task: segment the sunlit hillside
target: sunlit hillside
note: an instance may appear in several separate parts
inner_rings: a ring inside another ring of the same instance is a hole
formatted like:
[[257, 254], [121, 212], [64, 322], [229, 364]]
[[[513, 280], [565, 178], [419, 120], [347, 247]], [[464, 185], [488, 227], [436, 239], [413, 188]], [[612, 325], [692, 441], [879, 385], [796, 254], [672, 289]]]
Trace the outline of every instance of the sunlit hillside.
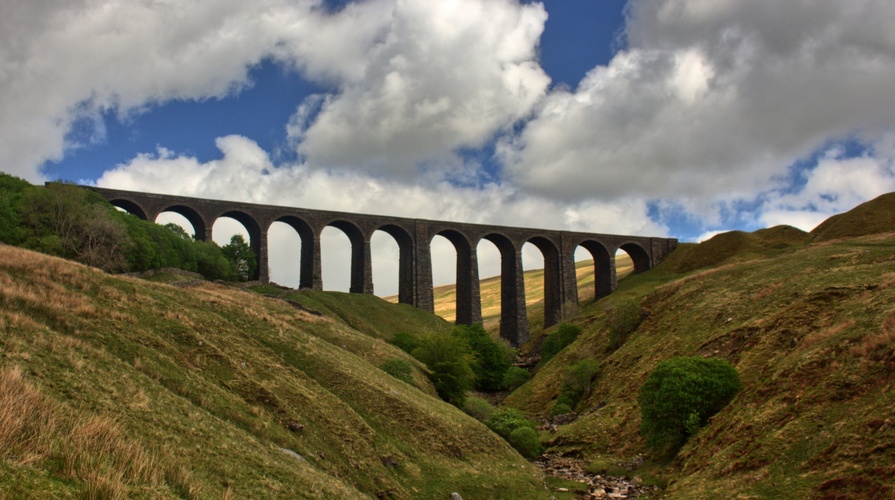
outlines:
[[[168, 284], [109, 275], [73, 262], [0, 244], [0, 494], [0, 498], [376, 498], [447, 498], [456, 490], [466, 498], [523, 497], [545, 493], [541, 473], [476, 420], [437, 398], [420, 362], [382, 340], [396, 331], [437, 331], [450, 325], [410, 306], [388, 304], [373, 296], [301, 291], [278, 300], [188, 276], [155, 276]], [[403, 360], [412, 367], [412, 386], [378, 368], [389, 360]]]
[[[543, 315], [543, 268], [524, 272], [525, 280], [526, 301], [529, 316], [533, 329], [538, 330], [542, 327]], [[498, 327], [500, 316], [500, 275], [483, 279], [480, 283], [483, 323], [486, 329], [493, 330]], [[454, 284], [434, 287], [435, 314], [452, 323], [456, 316], [456, 288]], [[589, 259], [576, 262], [579, 303], [585, 304], [593, 300], [595, 291], [593, 261]], [[621, 251], [616, 258], [618, 279], [622, 279], [633, 271], [633, 265], [629, 256]], [[397, 296], [390, 296], [383, 299], [394, 303], [398, 302]]]

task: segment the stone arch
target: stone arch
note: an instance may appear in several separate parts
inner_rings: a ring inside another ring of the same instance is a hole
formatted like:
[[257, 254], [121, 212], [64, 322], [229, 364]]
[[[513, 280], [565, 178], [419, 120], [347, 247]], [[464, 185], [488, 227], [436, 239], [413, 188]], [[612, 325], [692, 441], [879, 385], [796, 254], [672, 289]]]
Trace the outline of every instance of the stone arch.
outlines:
[[399, 251], [399, 261], [398, 292], [399, 303], [413, 304], [414, 300], [413, 287], [413, 240], [410, 234], [403, 228], [394, 224], [384, 224], [375, 230], [382, 231], [390, 235], [398, 245]]
[[186, 218], [193, 227], [195, 233], [194, 236], [195, 240], [211, 242], [211, 227], [200, 213], [192, 208], [182, 204], [178, 204], [165, 207], [156, 214], [156, 218], [160, 214], [166, 212], [174, 212]]
[[299, 288], [305, 289], [322, 290], [322, 285], [320, 267], [320, 250], [319, 239], [316, 235], [313, 229], [305, 220], [293, 215], [286, 215], [276, 219], [272, 222], [281, 222], [291, 227], [299, 236], [301, 243], [299, 266]]
[[110, 204], [123, 210], [143, 220], [149, 220], [147, 211], [138, 203], [132, 200], [121, 198], [117, 198], [109, 201]]
[[[469, 325], [482, 322], [481, 301], [480, 294], [478, 264], [476, 249], [467, 236], [457, 230], [447, 229], [435, 234], [445, 238], [452, 244], [456, 252], [456, 317], [455, 322], [458, 324]], [[428, 245], [431, 246], [431, 238]]]
[[561, 256], [558, 246], [551, 240], [543, 236], [534, 236], [526, 241], [533, 244], [541, 251], [544, 259], [544, 328], [550, 327], [560, 322], [562, 318], [562, 291]]
[[[614, 255], [600, 242], [593, 240], [586, 240], [577, 245], [587, 249], [593, 258], [594, 266], [595, 296], [595, 300], [605, 297], [614, 291], [617, 283], [615, 272]], [[575, 289], [577, 292], [577, 283]]]
[[509, 237], [500, 233], [488, 233], [482, 238], [492, 242], [497, 247], [501, 257], [501, 310], [500, 335], [512, 345], [518, 347], [529, 340], [529, 326], [526, 312], [524, 286], [521, 256], [521, 251]]
[[238, 210], [229, 210], [216, 216], [212, 222], [212, 226], [220, 217], [227, 217], [235, 220], [241, 224], [247, 230], [249, 237], [249, 244], [255, 257], [257, 265], [252, 280], [257, 280], [267, 275], [267, 249], [266, 232], [262, 237], [261, 227], [255, 218], [245, 212]]
[[648, 251], [639, 244], [634, 242], [629, 242], [621, 245], [618, 247], [628, 253], [634, 265], [634, 274], [636, 274], [647, 271], [651, 268], [651, 259]]
[[367, 293], [372, 294], [373, 290], [369, 241], [357, 225], [344, 219], [337, 219], [327, 223], [326, 226], [334, 227], [342, 231], [348, 238], [351, 245], [350, 280], [349, 293]]

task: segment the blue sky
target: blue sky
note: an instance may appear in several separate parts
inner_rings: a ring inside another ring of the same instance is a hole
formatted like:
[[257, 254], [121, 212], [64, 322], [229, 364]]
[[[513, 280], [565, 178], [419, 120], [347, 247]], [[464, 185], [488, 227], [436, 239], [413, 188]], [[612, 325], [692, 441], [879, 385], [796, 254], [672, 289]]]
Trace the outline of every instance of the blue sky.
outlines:
[[0, 32], [0, 170], [37, 182], [62, 178], [112, 187], [314, 208], [613, 233], [671, 236], [693, 241], [721, 231], [789, 224], [808, 230], [827, 217], [895, 188], [895, 40], [891, 35], [895, 4], [882, 0], [808, 4], [761, 0], [549, 0], [542, 2], [506, 0], [372, 0], [324, 3], [319, 0], [207, 0], [185, 3], [74, 1], [21, 2], [5, 7]]

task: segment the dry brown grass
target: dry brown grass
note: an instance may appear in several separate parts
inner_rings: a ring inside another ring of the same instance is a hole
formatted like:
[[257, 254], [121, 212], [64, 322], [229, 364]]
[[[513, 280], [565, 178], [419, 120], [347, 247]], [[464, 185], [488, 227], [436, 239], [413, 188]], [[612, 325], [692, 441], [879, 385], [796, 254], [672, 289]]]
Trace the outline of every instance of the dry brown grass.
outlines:
[[850, 348], [849, 352], [853, 356], [861, 358], [872, 357], [878, 353], [881, 349], [895, 347], [895, 312], [893, 312], [886, 317], [878, 331], [869, 333], [858, 343]]
[[[0, 371], [0, 459], [17, 467], [37, 466], [49, 462], [57, 464], [52, 467], [58, 475], [81, 485], [81, 496], [85, 498], [126, 498], [139, 490], [157, 490], [165, 487], [166, 476], [172, 476], [159, 462], [153, 454], [128, 437], [124, 430], [111, 417], [100, 415], [77, 415], [70, 409], [51, 400], [25, 379], [21, 369], [15, 366]], [[173, 485], [179, 491], [191, 491], [181, 483]]]

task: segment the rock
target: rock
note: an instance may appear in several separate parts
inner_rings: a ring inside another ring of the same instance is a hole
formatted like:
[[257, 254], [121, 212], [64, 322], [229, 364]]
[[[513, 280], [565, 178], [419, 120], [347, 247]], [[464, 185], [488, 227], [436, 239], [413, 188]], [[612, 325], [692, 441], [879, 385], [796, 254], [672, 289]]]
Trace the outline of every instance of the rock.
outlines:
[[304, 425], [294, 419], [289, 419], [286, 423], [286, 428], [292, 432], [299, 432], [304, 429]]
[[463, 500], [461, 495], [460, 494], [456, 492], [452, 492], [450, 496], [451, 500]]
[[561, 487], [556, 489], [558, 490], [556, 491], [561, 492], [569, 492], [569, 489], [564, 487]]
[[280, 451], [298, 460], [302, 461], [306, 461], [302, 456], [295, 452], [291, 450], [284, 448], [279, 448]]

